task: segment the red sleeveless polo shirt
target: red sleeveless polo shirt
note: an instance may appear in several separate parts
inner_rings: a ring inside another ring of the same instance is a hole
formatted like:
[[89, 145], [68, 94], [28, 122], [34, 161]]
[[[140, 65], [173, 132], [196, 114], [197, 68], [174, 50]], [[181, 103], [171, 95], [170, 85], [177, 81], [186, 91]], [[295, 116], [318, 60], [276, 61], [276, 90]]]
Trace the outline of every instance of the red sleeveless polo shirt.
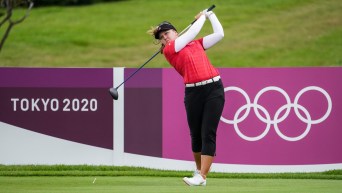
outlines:
[[163, 52], [164, 55], [167, 60], [183, 78], [185, 84], [198, 82], [212, 78], [219, 75], [218, 71], [210, 62], [207, 56], [203, 47], [203, 38], [199, 39], [193, 40], [177, 53], [175, 51], [175, 42], [174, 40], [165, 45]]

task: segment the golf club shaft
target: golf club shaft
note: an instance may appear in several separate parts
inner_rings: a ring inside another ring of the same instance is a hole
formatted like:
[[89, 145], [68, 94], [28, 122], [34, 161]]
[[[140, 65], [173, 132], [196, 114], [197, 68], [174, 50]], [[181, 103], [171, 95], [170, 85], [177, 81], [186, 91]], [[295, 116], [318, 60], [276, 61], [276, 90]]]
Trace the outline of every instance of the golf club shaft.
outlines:
[[118, 86], [115, 88], [117, 89], [127, 81], [133, 76], [140, 70], [150, 61], [156, 56], [159, 54], [160, 50], [160, 48], [155, 54], [142, 65], [134, 72], [127, 78]]
[[[159, 49], [155, 54], [142, 65], [134, 72], [128, 77], [118, 86], [115, 88], [117, 89], [121, 86], [133, 76], [139, 71], [150, 61], [156, 56], [158, 55], [161, 50]], [[178, 34], [180, 35], [182, 34], [192, 26], [197, 20], [196, 18], [193, 22], [182, 31]], [[206, 10], [209, 11], [210, 11], [215, 8], [215, 5], [213, 5]]]
[[[196, 18], [193, 22], [192, 21], [190, 25], [189, 25], [183, 30], [179, 33], [179, 36], [189, 29], [197, 20]], [[209, 11], [210, 11], [216, 7], [217, 6], [213, 5], [206, 10]]]

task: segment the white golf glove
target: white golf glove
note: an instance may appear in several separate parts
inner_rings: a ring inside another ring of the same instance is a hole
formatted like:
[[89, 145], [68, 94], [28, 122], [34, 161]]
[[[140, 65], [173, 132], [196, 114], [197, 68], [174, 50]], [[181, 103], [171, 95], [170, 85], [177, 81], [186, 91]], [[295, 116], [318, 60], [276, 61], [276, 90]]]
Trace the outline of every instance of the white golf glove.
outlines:
[[214, 13], [211, 11], [207, 12], [209, 11], [205, 12], [206, 19], [207, 17], [208, 19], [210, 15]]

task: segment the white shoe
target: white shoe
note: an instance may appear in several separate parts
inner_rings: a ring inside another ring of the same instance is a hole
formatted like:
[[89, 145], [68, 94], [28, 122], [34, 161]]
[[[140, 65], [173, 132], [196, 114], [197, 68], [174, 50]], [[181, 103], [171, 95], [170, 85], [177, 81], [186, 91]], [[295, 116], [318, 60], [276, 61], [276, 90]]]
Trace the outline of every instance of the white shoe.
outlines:
[[197, 175], [195, 174], [200, 174], [202, 172], [200, 170], [196, 169], [193, 173], [192, 177], [193, 176]]
[[198, 174], [194, 175], [194, 176], [190, 178], [186, 177], [183, 178], [183, 180], [187, 185], [192, 186], [206, 186], [206, 180], [204, 179], [203, 178], [200, 174]]

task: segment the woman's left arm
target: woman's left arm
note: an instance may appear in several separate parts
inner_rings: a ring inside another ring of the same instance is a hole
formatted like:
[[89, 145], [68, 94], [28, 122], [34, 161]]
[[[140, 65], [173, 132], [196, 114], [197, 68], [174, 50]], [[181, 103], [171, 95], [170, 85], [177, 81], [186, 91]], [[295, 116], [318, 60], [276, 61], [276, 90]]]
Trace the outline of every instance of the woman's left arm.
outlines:
[[203, 40], [203, 45], [204, 49], [207, 49], [211, 47], [221, 40], [224, 36], [224, 32], [221, 24], [214, 13], [211, 11], [206, 13], [206, 16], [210, 21], [212, 25], [213, 31], [213, 33], [209, 35], [204, 37]]

